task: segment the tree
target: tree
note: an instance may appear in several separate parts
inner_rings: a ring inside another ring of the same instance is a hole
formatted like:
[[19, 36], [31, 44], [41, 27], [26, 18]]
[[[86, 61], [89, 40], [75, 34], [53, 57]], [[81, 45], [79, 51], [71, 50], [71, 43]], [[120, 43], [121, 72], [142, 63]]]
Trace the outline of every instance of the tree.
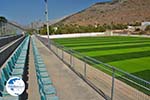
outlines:
[[0, 17], [0, 35], [1, 35], [5, 34], [6, 28], [7, 27], [2, 27], [6, 25], [7, 21], [7, 19], [5, 17], [1, 16]]
[[7, 23], [7, 19], [5, 17], [1, 16], [0, 17], [0, 22], [2, 22]]

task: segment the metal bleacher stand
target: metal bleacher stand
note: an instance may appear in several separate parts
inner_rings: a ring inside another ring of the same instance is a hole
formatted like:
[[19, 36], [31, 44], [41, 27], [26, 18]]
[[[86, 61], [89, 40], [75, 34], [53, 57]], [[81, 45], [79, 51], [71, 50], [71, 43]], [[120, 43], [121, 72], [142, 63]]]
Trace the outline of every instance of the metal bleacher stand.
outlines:
[[56, 96], [56, 90], [52, 83], [51, 79], [47, 71], [46, 66], [44, 63], [44, 62], [40, 55], [36, 46], [36, 44], [34, 38], [32, 38], [32, 45], [34, 57], [34, 61], [36, 70], [36, 74], [39, 87], [39, 91], [41, 99], [42, 100], [59, 100], [58, 96]]
[[0, 100], [19, 100], [19, 96], [11, 96], [11, 95], [7, 93], [5, 86], [7, 81], [10, 77], [15, 76], [22, 78], [23, 78], [24, 72], [25, 67], [27, 63], [27, 59], [29, 47], [30, 36], [27, 35], [23, 41], [17, 48], [12, 55], [8, 60], [6, 63], [5, 67], [1, 68], [0, 75]]

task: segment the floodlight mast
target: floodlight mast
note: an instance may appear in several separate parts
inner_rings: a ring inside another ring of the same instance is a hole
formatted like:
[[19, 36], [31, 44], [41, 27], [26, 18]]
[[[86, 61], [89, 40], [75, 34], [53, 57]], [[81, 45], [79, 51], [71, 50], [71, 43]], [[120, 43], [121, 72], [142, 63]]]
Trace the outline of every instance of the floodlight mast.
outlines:
[[50, 48], [51, 47], [50, 44], [49, 31], [49, 25], [48, 12], [48, 1], [47, 0], [43, 0], [45, 1], [45, 12], [46, 22], [47, 30], [48, 42], [48, 47]]

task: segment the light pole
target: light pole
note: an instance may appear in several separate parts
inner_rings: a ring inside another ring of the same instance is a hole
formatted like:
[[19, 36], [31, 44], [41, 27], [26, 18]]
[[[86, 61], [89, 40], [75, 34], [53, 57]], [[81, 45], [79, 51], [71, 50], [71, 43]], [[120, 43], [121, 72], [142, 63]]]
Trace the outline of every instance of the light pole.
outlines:
[[48, 2], [49, 1], [45, 0], [45, 13], [46, 21], [47, 31], [48, 41], [48, 45], [50, 48], [50, 44], [49, 31], [49, 24], [48, 20], [49, 22], [48, 15]]

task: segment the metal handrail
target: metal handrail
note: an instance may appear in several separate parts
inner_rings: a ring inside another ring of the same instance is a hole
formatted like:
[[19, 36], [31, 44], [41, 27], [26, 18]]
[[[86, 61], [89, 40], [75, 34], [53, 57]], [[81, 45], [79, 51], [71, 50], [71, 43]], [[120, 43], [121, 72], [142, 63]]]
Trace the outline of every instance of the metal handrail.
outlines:
[[[106, 70], [110, 69], [115, 70], [115, 72], [118, 72], [124, 74], [122, 75], [126, 75], [136, 80], [147, 84], [150, 85], [150, 82], [147, 81], [131, 74], [124, 71], [108, 64], [104, 63], [101, 61], [95, 59], [88, 56], [86, 56], [78, 52], [71, 49], [65, 47], [51, 40], [51, 43], [60, 49], [65, 51], [70, 54], [74, 56], [78, 55], [79, 56], [80, 56], [83, 61], [91, 62], [96, 65], [99, 64], [105, 65], [104, 66], [108, 69]], [[133, 82], [133, 80], [125, 78], [126, 77], [121, 77], [124, 78], [126, 80], [131, 82], [132, 80], [132, 84], [133, 83], [149, 91], [150, 91], [150, 88], [141, 84], [138, 82], [139, 83]], [[111, 70], [110, 72], [112, 72]], [[117, 74], [119, 73], [115, 73]]]

